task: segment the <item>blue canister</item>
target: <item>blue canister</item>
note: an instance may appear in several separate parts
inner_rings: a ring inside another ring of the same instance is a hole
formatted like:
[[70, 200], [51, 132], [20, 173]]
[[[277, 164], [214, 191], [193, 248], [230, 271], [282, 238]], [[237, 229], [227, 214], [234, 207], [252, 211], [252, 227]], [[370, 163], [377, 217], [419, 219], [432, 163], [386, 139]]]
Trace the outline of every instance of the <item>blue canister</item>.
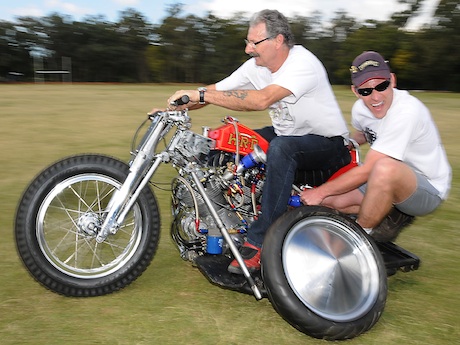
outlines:
[[299, 207], [303, 205], [303, 204], [300, 199], [300, 196], [298, 195], [292, 195], [289, 200], [288, 203], [289, 206], [295, 207]]
[[221, 236], [207, 236], [207, 242], [206, 247], [207, 253], [212, 254], [222, 254], [223, 241], [223, 237]]

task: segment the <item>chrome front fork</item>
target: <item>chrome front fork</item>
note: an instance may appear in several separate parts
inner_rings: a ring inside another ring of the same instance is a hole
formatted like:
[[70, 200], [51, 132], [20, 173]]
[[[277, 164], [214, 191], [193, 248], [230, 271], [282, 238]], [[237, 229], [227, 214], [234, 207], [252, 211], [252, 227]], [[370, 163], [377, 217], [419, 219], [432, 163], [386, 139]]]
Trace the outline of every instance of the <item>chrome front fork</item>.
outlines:
[[137, 199], [142, 190], [147, 184], [153, 174], [163, 160], [165, 154], [154, 155], [156, 147], [166, 127], [166, 123], [164, 115], [155, 118], [141, 142], [136, 155], [130, 167], [130, 172], [120, 189], [115, 192], [110, 201], [106, 209], [108, 212], [95, 240], [99, 243], [104, 242], [109, 235], [117, 232], [127, 214]]
[[141, 191], [147, 184], [153, 174], [164, 159], [161, 155], [157, 157], [145, 176], [139, 182], [139, 178], [141, 175], [134, 165], [133, 165], [130, 173], [120, 189], [115, 192], [107, 208], [108, 212], [106, 217], [96, 238], [97, 243], [102, 243], [110, 234], [114, 234], [118, 231], [119, 227], [123, 222], [127, 214], [137, 199]]

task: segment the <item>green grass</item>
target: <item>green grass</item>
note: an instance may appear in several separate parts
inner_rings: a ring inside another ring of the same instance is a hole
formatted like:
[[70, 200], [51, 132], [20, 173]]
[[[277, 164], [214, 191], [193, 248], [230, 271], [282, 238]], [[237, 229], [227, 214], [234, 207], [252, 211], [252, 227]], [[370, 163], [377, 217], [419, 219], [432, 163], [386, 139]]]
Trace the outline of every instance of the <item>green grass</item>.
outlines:
[[[0, 158], [0, 343], [5, 344], [306, 344], [320, 344], [325, 343], [297, 332], [275, 312], [267, 299], [256, 301], [254, 297], [212, 286], [201, 273], [187, 262], [181, 260], [169, 236], [169, 197], [166, 191], [156, 190], [162, 217], [162, 236], [159, 249], [151, 265], [141, 277], [126, 289], [108, 296], [83, 299], [62, 297], [43, 288], [28, 275], [17, 256], [13, 239], [13, 219], [18, 200], [27, 183], [44, 167], [63, 156], [85, 152], [99, 152], [128, 160], [132, 135], [152, 106], [163, 107], [168, 96], [177, 89], [188, 86], [130, 85], [0, 85], [0, 140], [2, 151]], [[419, 219], [401, 234], [396, 243], [422, 257], [422, 265], [418, 271], [397, 274], [389, 279], [389, 291], [386, 309], [378, 324], [369, 332], [346, 343], [355, 344], [417, 344], [430, 345], [458, 343], [460, 322], [459, 219], [460, 121], [458, 110], [460, 106], [460, 94], [442, 93], [415, 93], [431, 110], [440, 130], [453, 170], [454, 177], [450, 198], [433, 214]], [[224, 115], [231, 114], [250, 127], [259, 127], [269, 122], [266, 113], [236, 113], [212, 107], [191, 113], [196, 131], [200, 133], [202, 125], [217, 127]], [[336, 87], [335, 92], [348, 121], [354, 97], [347, 87]], [[158, 174], [166, 184], [173, 174], [172, 168], [164, 166]]]

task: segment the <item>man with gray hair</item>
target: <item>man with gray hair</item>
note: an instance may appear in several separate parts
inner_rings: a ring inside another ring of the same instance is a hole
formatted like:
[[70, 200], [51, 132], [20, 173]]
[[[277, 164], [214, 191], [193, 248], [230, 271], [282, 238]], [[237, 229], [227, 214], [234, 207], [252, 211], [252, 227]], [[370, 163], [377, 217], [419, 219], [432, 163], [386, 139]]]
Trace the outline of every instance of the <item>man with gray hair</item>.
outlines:
[[[297, 169], [308, 171], [323, 171], [326, 178], [351, 161], [347, 146], [348, 140], [348, 130], [330, 84], [326, 70], [318, 58], [304, 47], [294, 44], [294, 39], [288, 21], [284, 15], [274, 10], [264, 10], [255, 14], [250, 20], [248, 33], [245, 42], [245, 52], [251, 57], [228, 77], [217, 83], [197, 90], [179, 90], [168, 99], [168, 103], [188, 94], [191, 101], [182, 108], [197, 109], [206, 104], [212, 104], [236, 111], [251, 111], [268, 110], [273, 125], [257, 131], [270, 142], [267, 157], [267, 174], [264, 186], [260, 216], [248, 229], [247, 242], [242, 246], [241, 252], [249, 271], [260, 270], [260, 253], [265, 233], [270, 225], [286, 211], [289, 198]], [[235, 259], [229, 266], [229, 272], [238, 274], [243, 272]]]

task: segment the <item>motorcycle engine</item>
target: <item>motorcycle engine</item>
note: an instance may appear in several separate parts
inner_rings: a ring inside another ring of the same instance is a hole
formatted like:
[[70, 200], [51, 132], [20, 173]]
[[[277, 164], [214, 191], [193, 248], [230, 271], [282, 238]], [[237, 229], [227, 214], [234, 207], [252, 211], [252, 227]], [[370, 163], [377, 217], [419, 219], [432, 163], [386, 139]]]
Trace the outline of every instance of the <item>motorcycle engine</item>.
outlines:
[[[212, 202], [215, 210], [237, 247], [241, 246], [244, 241], [248, 226], [256, 219], [260, 208], [260, 201], [265, 175], [264, 164], [256, 164], [252, 167], [243, 169], [235, 164], [233, 154], [221, 151], [210, 150], [209, 139], [193, 133], [193, 138], [183, 142], [183, 146], [178, 149], [183, 159], [194, 162], [194, 172], [198, 175], [207, 196]], [[194, 187], [194, 182], [187, 169], [179, 168], [179, 175], [172, 181], [172, 211], [173, 219], [171, 227], [171, 235], [178, 248], [183, 259], [192, 261], [198, 256], [208, 252], [207, 242], [212, 238], [221, 237], [221, 233], [217, 224], [201, 195]], [[223, 254], [229, 253], [228, 245], [224, 242], [221, 249]], [[192, 140], [194, 145], [189, 145]]]

